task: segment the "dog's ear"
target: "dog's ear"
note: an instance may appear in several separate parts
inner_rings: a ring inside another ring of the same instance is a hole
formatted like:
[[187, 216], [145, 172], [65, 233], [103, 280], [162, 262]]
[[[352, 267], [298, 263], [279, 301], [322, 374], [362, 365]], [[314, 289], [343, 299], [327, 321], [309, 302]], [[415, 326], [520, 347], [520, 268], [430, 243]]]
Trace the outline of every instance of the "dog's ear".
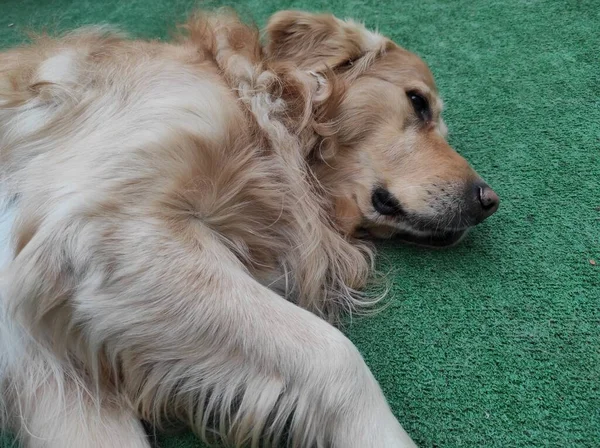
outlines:
[[268, 41], [267, 50], [268, 55], [274, 60], [291, 62], [301, 69], [318, 72], [329, 70], [343, 71], [349, 74], [362, 71], [368, 67], [376, 57], [392, 44], [389, 40], [357, 23], [352, 21], [343, 21], [331, 15], [309, 13], [294, 11], [284, 11], [273, 14], [267, 26]]

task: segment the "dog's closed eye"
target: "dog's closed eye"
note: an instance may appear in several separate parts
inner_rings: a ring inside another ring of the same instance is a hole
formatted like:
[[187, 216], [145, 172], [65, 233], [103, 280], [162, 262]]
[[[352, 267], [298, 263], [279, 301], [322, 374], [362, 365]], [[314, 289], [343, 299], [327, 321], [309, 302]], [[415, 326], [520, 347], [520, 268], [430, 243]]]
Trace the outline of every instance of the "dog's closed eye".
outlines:
[[407, 94], [408, 97], [411, 102], [413, 108], [420, 120], [426, 123], [432, 120], [432, 115], [429, 103], [427, 99], [423, 95], [416, 91], [408, 91]]

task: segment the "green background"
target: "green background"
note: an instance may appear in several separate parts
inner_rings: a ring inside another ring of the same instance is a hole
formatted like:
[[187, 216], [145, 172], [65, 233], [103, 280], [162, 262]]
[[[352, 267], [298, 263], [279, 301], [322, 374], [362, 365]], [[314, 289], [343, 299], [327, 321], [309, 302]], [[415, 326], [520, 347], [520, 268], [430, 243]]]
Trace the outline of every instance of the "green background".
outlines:
[[[261, 26], [274, 10], [289, 8], [326, 11], [364, 21], [423, 57], [433, 70], [446, 105], [445, 117], [450, 129], [450, 140], [503, 198], [499, 212], [472, 232], [460, 247], [443, 251], [422, 250], [391, 243], [382, 244], [381, 268], [390, 271], [391, 305], [375, 317], [357, 319], [346, 329], [380, 382], [397, 416], [419, 445], [426, 447], [600, 447], [600, 1], [486, 0], [296, 1], [248, 0], [236, 3], [243, 15], [252, 16]], [[196, 3], [182, 0], [86, 1], [0, 1], [0, 45], [6, 47], [22, 41], [24, 29], [62, 30], [89, 23], [110, 22], [128, 30], [134, 37], [165, 37]], [[160, 437], [161, 448], [201, 447], [191, 435]], [[211, 1], [202, 3], [209, 8], [223, 3]]]

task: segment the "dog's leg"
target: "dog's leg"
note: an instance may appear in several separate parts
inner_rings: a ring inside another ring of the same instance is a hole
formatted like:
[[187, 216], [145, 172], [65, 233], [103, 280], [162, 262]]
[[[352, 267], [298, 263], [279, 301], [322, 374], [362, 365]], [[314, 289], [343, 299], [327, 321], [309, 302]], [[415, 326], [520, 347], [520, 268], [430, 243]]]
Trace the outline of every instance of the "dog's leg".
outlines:
[[313, 314], [290, 303], [253, 279], [213, 233], [209, 232], [198, 238], [193, 251], [180, 251], [180, 241], [164, 240], [155, 234], [147, 235], [132, 249], [135, 261], [144, 258], [144, 269], [129, 268], [113, 280], [111, 285], [98, 290], [94, 282], [87, 293], [83, 287], [75, 300], [75, 311], [86, 323], [89, 339], [103, 345], [109, 359], [117, 360], [124, 387], [143, 419], [158, 423], [165, 410], [171, 411], [169, 416], [188, 421], [199, 434], [206, 435], [206, 428], [215, 427], [232, 445], [239, 446], [251, 441], [253, 447], [264, 447], [291, 434], [294, 447], [377, 448], [402, 448], [415, 446], [393, 415], [377, 383], [354, 345], [338, 330]]
[[[24, 448], [150, 448], [150, 444], [142, 425], [131, 410], [116, 403], [99, 403], [91, 399], [87, 392], [76, 386], [70, 378], [65, 378], [59, 381], [48, 371], [48, 376], [42, 379], [36, 388], [32, 388], [32, 378], [12, 378], [14, 391], [9, 392], [12, 426]], [[26, 365], [22, 373], [27, 375]]]
[[[118, 399], [105, 396], [93, 396], [93, 390], [73, 367], [60, 360], [45, 347], [34, 341], [6, 309], [4, 288], [9, 281], [6, 277], [0, 276], [0, 382], [0, 429], [15, 433], [23, 448], [151, 448], [144, 430], [135, 413], [128, 407], [119, 403]], [[5, 253], [5, 261], [10, 259], [10, 250], [3, 248]]]
[[[97, 380], [111, 372], [120, 392], [126, 394], [141, 419], [155, 423], [172, 418], [188, 422], [200, 435], [206, 436], [207, 428], [215, 427], [232, 445], [241, 446], [251, 441], [253, 448], [273, 446], [276, 441], [291, 436], [294, 447], [373, 448], [402, 448], [415, 446], [393, 415], [378, 385], [356, 348], [340, 331], [308, 311], [289, 302], [254, 280], [218, 235], [197, 220], [186, 220], [174, 228], [157, 219], [122, 221], [98, 254], [82, 243], [96, 240], [85, 233], [94, 227], [68, 227], [77, 237], [47, 229], [36, 233], [11, 264], [5, 278], [9, 280], [6, 289], [15, 313], [31, 326], [43, 327], [48, 335], [64, 334], [73, 328], [86, 337], [79, 340], [80, 357], [90, 375]], [[95, 408], [78, 399], [70, 410], [75, 420], [54, 408], [53, 388], [42, 389], [41, 403], [32, 414], [30, 429], [36, 435], [57, 428], [56, 435], [82, 432], [94, 440], [101, 440], [100, 432], [133, 437], [143, 431], [132, 418], [104, 407], [102, 418], [95, 416]], [[40, 313], [51, 306], [62, 307], [68, 306], [69, 325]], [[80, 260], [76, 266], [86, 266], [85, 271], [74, 272], [68, 258]], [[65, 295], [62, 285], [75, 283]], [[103, 359], [103, 366], [90, 360]], [[78, 429], [60, 427], [77, 424]], [[46, 416], [59, 416], [49, 422]]]

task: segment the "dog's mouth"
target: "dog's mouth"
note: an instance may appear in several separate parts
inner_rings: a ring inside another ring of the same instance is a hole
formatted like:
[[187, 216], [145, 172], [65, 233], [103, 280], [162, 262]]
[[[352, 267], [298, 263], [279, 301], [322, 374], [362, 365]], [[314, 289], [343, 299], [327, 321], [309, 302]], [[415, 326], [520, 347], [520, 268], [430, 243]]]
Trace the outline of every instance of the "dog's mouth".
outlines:
[[408, 232], [399, 232], [394, 234], [393, 238], [407, 243], [425, 247], [437, 248], [450, 247], [456, 245], [464, 238], [468, 231], [468, 229], [462, 230], [451, 230], [432, 233], [428, 233], [416, 234]]
[[414, 245], [432, 248], [442, 248], [454, 246], [461, 241], [473, 226], [463, 220], [458, 219], [446, 226], [433, 226], [424, 219], [420, 219], [414, 216], [409, 217], [405, 216], [401, 219], [388, 217], [376, 216], [371, 220], [363, 220], [363, 226], [357, 231], [357, 236], [366, 236], [370, 238], [383, 239], [390, 239], [403, 242]]
[[414, 245], [432, 248], [442, 248], [454, 246], [460, 242], [466, 235], [471, 227], [436, 229], [416, 229], [408, 225], [403, 226], [399, 225], [395, 226], [367, 223], [355, 231], [355, 236], [361, 238], [390, 239]]

